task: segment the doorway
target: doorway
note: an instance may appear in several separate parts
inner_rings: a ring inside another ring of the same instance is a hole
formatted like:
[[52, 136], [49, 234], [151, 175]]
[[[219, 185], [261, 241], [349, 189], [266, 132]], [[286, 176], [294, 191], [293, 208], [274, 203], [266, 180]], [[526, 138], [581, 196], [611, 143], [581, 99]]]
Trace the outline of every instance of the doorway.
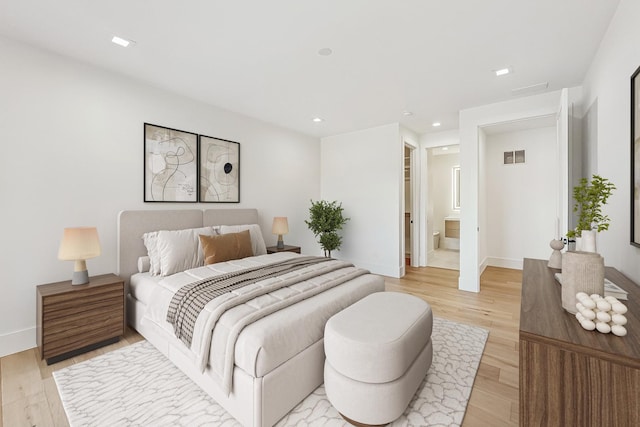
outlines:
[[459, 145], [450, 145], [446, 146], [426, 148], [427, 160], [428, 181], [427, 222], [429, 226], [427, 232], [427, 266], [455, 270], [459, 270], [460, 260], [459, 250], [460, 243], [460, 162]]

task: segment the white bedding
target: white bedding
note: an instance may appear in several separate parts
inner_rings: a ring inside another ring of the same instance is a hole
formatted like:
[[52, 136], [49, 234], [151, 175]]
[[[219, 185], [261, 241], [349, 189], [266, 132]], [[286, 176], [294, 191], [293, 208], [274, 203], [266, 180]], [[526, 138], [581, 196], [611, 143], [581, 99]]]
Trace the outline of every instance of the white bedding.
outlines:
[[[230, 359], [235, 358], [235, 365], [257, 377], [264, 375], [301, 351], [322, 338], [324, 324], [331, 315], [362, 297], [362, 283], [356, 279], [352, 282], [339, 286], [314, 297], [314, 301], [305, 300], [270, 315], [268, 321], [249, 324], [239, 336]], [[212, 339], [214, 349], [222, 348], [229, 335], [233, 335], [236, 321], [270, 305], [316, 287], [321, 287], [340, 276], [354, 272], [345, 270], [299, 283], [250, 300], [227, 311], [217, 322], [212, 336], [210, 331], [211, 321], [207, 318], [225, 301], [234, 295], [226, 294], [217, 298], [205, 307], [206, 316], [199, 316], [195, 329], [190, 358], [204, 369], [206, 362], [211, 376], [218, 379], [223, 390], [230, 386], [229, 370], [221, 360], [227, 360], [213, 350], [209, 355], [208, 342]], [[191, 282], [242, 269], [271, 263], [300, 256], [289, 252], [258, 256], [200, 267], [162, 278], [154, 283], [151, 276], [137, 275], [135, 292], [141, 295], [146, 294], [150, 303], [143, 321], [153, 322], [173, 335], [173, 327], [166, 320], [167, 310], [173, 294], [183, 286]], [[242, 295], [301, 273], [295, 272], [277, 279], [268, 279], [233, 292]], [[146, 293], [152, 286], [154, 290], [150, 296]], [[322, 312], [314, 312], [315, 307], [321, 307]], [[325, 303], [319, 305], [316, 298], [320, 298]]]

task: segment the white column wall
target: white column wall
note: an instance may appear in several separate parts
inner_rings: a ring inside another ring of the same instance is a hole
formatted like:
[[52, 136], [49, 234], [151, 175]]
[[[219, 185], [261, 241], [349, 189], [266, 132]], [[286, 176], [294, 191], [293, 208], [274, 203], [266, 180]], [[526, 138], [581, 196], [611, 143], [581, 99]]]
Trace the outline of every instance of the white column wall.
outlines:
[[603, 255], [606, 264], [615, 267], [637, 283], [640, 283], [640, 249], [630, 245], [630, 194], [631, 190], [630, 151], [631, 138], [630, 131], [630, 77], [640, 64], [640, 51], [637, 44], [640, 39], [640, 3], [636, 0], [621, 0], [619, 5], [587, 74], [583, 87], [585, 100], [583, 111], [588, 111], [597, 100], [597, 136], [593, 142], [597, 147], [590, 146], [586, 149], [597, 154], [597, 160], [590, 163], [597, 168], [597, 173], [613, 182], [618, 187], [602, 211], [612, 219], [609, 230], [598, 234], [598, 251]]
[[375, 273], [399, 278], [404, 268], [402, 240], [402, 229], [403, 157], [404, 148], [398, 123], [324, 138], [321, 141], [321, 199], [342, 202], [345, 216], [351, 218], [342, 231], [343, 239], [342, 248], [331, 255], [338, 258], [348, 260]]

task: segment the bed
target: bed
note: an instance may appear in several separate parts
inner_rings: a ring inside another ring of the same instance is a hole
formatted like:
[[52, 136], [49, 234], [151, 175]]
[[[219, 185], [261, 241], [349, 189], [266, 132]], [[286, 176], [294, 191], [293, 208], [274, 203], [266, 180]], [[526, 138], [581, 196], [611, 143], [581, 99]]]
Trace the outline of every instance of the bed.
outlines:
[[[166, 292], [160, 290], [184, 281], [186, 276], [194, 276], [197, 280], [203, 268], [178, 272], [164, 278], [139, 272], [138, 263], [148, 253], [142, 238], [145, 233], [161, 230], [180, 230], [204, 227], [239, 226], [260, 223], [256, 209], [208, 209], [204, 210], [165, 210], [121, 211], [118, 218], [118, 273], [125, 281], [127, 292], [127, 322], [157, 348], [244, 426], [272, 426], [323, 382], [324, 351], [323, 342], [324, 325], [329, 317], [369, 294], [384, 290], [384, 280], [379, 276], [361, 273], [353, 278], [327, 288], [323, 291], [300, 300], [241, 328], [229, 360], [231, 366], [228, 388], [221, 382], [214, 361], [213, 352], [205, 358], [206, 366], [194, 359], [194, 355], [181, 340], [176, 337], [170, 327], [158, 319], [158, 295]], [[225, 271], [275, 263], [298, 262], [301, 255], [289, 253], [268, 254], [210, 265], [208, 270]], [[219, 332], [215, 329], [209, 336], [212, 348], [217, 346], [216, 336]], [[226, 324], [221, 317], [215, 328], [224, 329]], [[308, 282], [326, 283], [328, 279], [309, 279]]]

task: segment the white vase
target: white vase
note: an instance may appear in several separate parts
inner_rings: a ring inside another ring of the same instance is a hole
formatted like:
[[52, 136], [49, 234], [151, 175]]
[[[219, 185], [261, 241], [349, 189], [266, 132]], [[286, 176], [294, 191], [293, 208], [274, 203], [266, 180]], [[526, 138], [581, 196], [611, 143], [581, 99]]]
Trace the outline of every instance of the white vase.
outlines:
[[596, 253], [596, 230], [582, 230], [581, 235], [582, 239], [581, 246], [581, 250], [585, 252], [591, 252]]
[[582, 238], [576, 236], [575, 239], [575, 244], [573, 252], [574, 251], [582, 251]]

